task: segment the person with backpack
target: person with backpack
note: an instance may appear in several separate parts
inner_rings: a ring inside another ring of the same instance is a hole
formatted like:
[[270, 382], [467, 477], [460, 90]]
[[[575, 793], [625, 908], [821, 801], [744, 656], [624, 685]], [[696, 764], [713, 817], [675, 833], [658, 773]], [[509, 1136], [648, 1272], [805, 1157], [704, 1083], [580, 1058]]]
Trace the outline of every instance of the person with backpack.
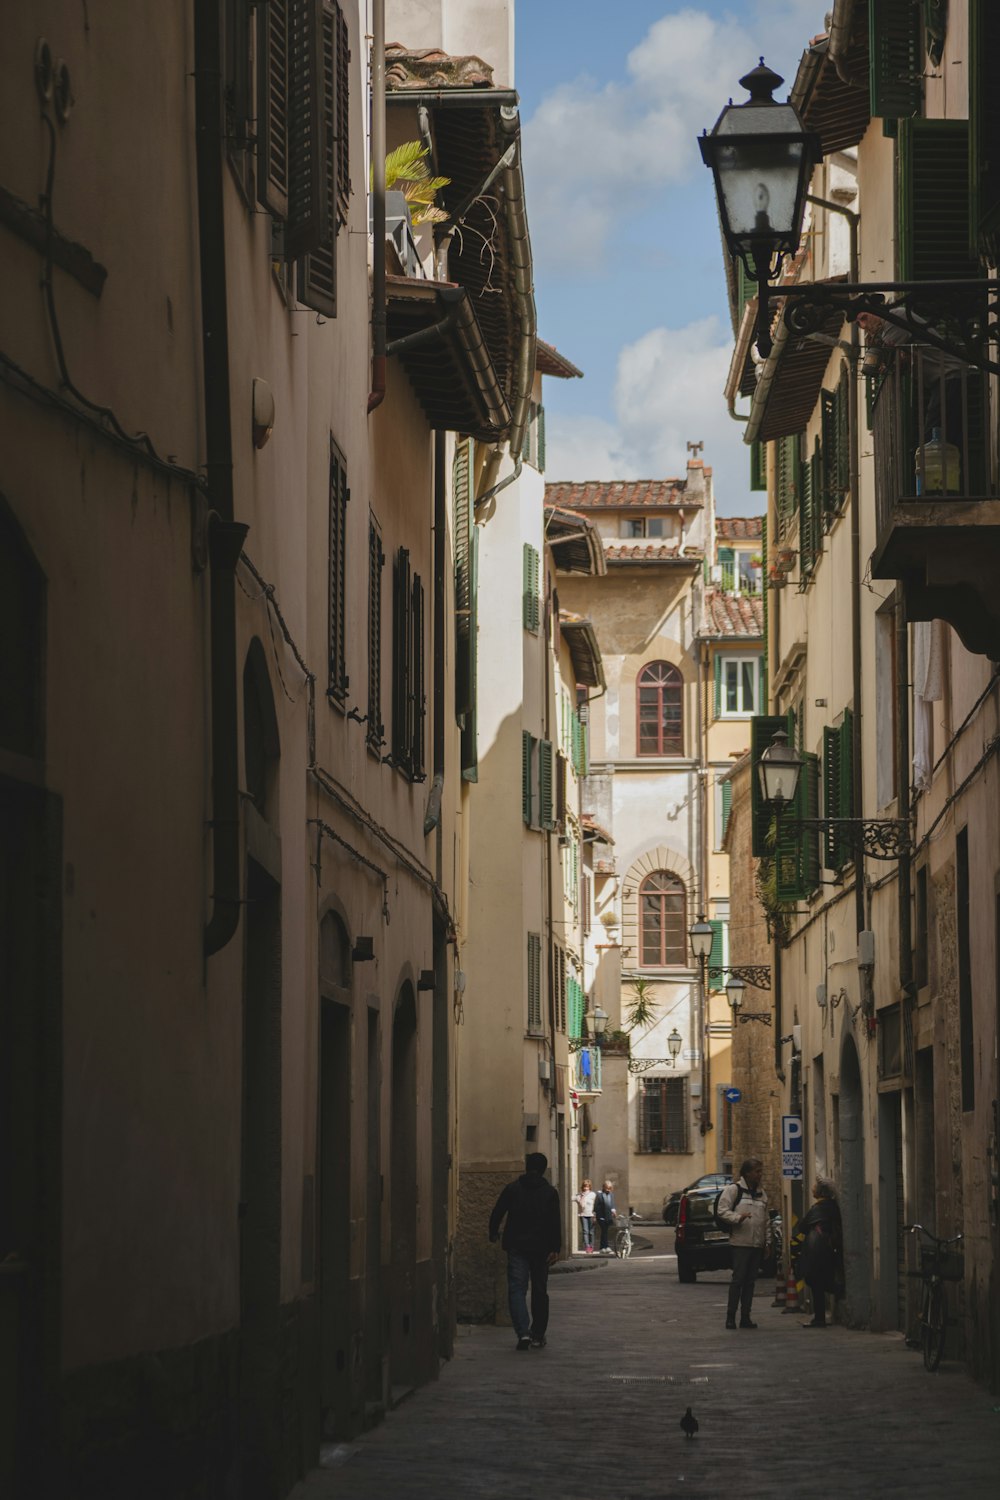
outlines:
[[[766, 1195], [760, 1187], [764, 1165], [759, 1157], [751, 1157], [742, 1162], [739, 1178], [722, 1189], [716, 1200], [715, 1215], [719, 1227], [729, 1232], [732, 1255], [732, 1277], [729, 1290], [725, 1328], [753, 1329], [757, 1327], [750, 1316], [757, 1274], [768, 1247], [771, 1231]], [[736, 1322], [737, 1305], [740, 1309], [740, 1323]]]
[[613, 1190], [613, 1186], [610, 1180], [604, 1180], [602, 1190], [595, 1195], [594, 1213], [600, 1232], [600, 1245], [598, 1254], [614, 1254], [608, 1243], [609, 1232], [617, 1217]]
[[[543, 1177], [548, 1165], [545, 1154], [536, 1151], [526, 1157], [524, 1174], [503, 1189], [492, 1211], [489, 1222], [489, 1239], [494, 1243], [500, 1236], [500, 1224], [504, 1221], [502, 1247], [507, 1254], [508, 1303], [519, 1352], [545, 1346], [549, 1312], [547, 1282], [549, 1266], [557, 1260], [562, 1246], [559, 1192]], [[531, 1316], [529, 1321], [527, 1298], [529, 1283], [531, 1290]]]

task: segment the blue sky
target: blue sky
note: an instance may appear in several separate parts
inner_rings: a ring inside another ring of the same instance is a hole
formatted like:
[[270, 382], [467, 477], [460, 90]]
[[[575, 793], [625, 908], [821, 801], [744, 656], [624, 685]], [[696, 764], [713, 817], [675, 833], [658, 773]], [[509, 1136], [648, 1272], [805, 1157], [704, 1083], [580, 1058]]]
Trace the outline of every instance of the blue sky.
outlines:
[[802, 50], [823, 29], [830, 0], [617, 0], [516, 0], [516, 82], [521, 98], [525, 167], [540, 333], [585, 371], [585, 381], [546, 382], [549, 479], [663, 477], [684, 474], [687, 440], [705, 441], [704, 459], [713, 466], [719, 513], [748, 514], [761, 508], [748, 486], [749, 454], [721, 394], [732, 344], [711, 175], [702, 164], [695, 137], [713, 124], [729, 96], [744, 97], [737, 80], [764, 56], [791, 86]]

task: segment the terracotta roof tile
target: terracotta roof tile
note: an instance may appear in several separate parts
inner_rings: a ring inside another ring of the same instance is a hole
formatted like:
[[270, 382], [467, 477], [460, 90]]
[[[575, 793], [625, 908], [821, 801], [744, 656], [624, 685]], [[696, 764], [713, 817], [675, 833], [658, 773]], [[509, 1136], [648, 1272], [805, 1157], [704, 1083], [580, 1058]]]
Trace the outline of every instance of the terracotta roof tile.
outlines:
[[636, 542], [613, 543], [605, 542], [605, 554], [608, 562], [661, 562], [665, 561], [694, 562], [700, 561], [703, 557], [701, 549], [688, 547], [681, 549], [678, 542]]
[[536, 341], [536, 371], [540, 374], [560, 378], [582, 378], [583, 372], [562, 354], [552, 345], [539, 338]]
[[480, 58], [473, 55], [455, 56], [436, 48], [413, 50], [399, 43], [387, 43], [385, 50], [386, 69], [385, 73], [386, 87], [391, 90], [422, 89], [435, 89], [453, 87], [493, 87], [493, 69]]
[[704, 597], [703, 624], [700, 634], [725, 638], [759, 638], [763, 636], [763, 595], [750, 595], [730, 593], [715, 589], [706, 589]]
[[748, 517], [716, 517], [716, 540], [760, 539], [762, 535], [763, 516], [752, 516]]
[[661, 480], [554, 482], [546, 485], [546, 504], [573, 509], [588, 508], [620, 509], [637, 507], [664, 508], [674, 506], [701, 507], [703, 501], [686, 498], [687, 480], [670, 478]]

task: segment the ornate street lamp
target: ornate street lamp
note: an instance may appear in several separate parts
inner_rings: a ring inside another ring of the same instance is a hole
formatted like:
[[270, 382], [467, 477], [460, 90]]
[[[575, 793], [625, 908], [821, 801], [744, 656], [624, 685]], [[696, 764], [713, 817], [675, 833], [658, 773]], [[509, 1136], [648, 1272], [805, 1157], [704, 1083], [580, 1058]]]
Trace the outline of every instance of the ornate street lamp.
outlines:
[[706, 963], [710, 957], [714, 939], [714, 929], [702, 913], [688, 931], [693, 955], [699, 963]]
[[733, 1022], [746, 1023], [752, 1021], [759, 1021], [767, 1025], [771, 1025], [772, 1019], [770, 1012], [744, 1012], [742, 1008], [746, 986], [742, 977], [733, 973], [726, 985], [726, 991], [727, 999], [732, 1011]]
[[670, 1056], [670, 1066], [674, 1067], [682, 1046], [682, 1038], [675, 1025], [667, 1039], [667, 1045]]
[[607, 1025], [608, 1015], [599, 1004], [592, 1010], [588, 1010], [583, 1017], [588, 1037], [594, 1041], [599, 1048], [602, 1044], [603, 1036]]
[[795, 834], [813, 831], [825, 834], [833, 832], [839, 841], [859, 853], [875, 858], [893, 859], [901, 857], [911, 849], [910, 827], [907, 820], [835, 818], [789, 818], [784, 810], [794, 803], [804, 759], [793, 747], [789, 746], [786, 733], [778, 729], [769, 745], [760, 755], [757, 766], [758, 781], [763, 802], [773, 807], [780, 832]]
[[[792, 104], [774, 101], [772, 92], [784, 81], [762, 62], [740, 81], [751, 97], [737, 105], [729, 102], [711, 131], [698, 138], [703, 161], [712, 169], [723, 235], [730, 255], [741, 260], [758, 289], [756, 345], [763, 359], [771, 352], [769, 284], [777, 278], [783, 257], [797, 253], [811, 172], [822, 158], [820, 136], [805, 130]], [[920, 339], [963, 362], [1000, 375], [1000, 363], [992, 351], [1000, 322], [1000, 281], [994, 277], [900, 282], [797, 283], [780, 287], [780, 296], [787, 299], [784, 321], [799, 336], [819, 330], [831, 308], [840, 307], [846, 319], [866, 310], [912, 335], [919, 327]], [[941, 323], [943, 312], [947, 314], [948, 333], [927, 325]]]
[[767, 309], [768, 282], [777, 276], [783, 256], [795, 254], [800, 240], [806, 194], [813, 168], [822, 158], [819, 135], [805, 131], [793, 105], [773, 100], [773, 91], [784, 81], [760, 59], [760, 65], [739, 80], [751, 97], [737, 106], [730, 101], [709, 135], [706, 131], [699, 140], [703, 161], [712, 169], [724, 238], [731, 254], [742, 261], [749, 276], [757, 282], [759, 295], [757, 345], [763, 357], [770, 353], [771, 343]]

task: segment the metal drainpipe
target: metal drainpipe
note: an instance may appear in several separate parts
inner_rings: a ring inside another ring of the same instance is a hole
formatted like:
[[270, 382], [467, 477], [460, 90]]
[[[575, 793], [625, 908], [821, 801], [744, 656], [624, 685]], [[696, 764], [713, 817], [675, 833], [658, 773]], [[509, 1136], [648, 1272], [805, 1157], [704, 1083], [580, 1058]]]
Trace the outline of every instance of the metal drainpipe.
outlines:
[[[901, 996], [901, 1030], [903, 1083], [913, 1084], [913, 1068], [912, 1007], [914, 1003], [911, 903], [912, 862], [908, 853], [898, 860], [898, 884], [899, 980]], [[905, 600], [900, 586], [895, 603], [897, 724], [897, 813], [908, 818], [910, 811], [909, 658]]]
[[424, 822], [424, 835], [428, 836], [434, 828], [438, 827], [437, 878], [441, 883], [441, 815], [445, 762], [445, 626], [446, 526], [447, 515], [445, 462], [446, 450], [446, 434], [435, 431], [433, 444], [434, 458], [434, 526], [433, 549], [434, 587], [433, 616], [433, 660], [434, 666], [432, 735], [433, 739], [433, 779]]
[[371, 141], [373, 184], [373, 223], [372, 330], [372, 388], [368, 397], [367, 410], [369, 414], [379, 406], [385, 398], [387, 369], [386, 344], [386, 252], [385, 248], [386, 188], [385, 167], [386, 141], [385, 62], [385, 15], [384, 0], [373, 0], [373, 24], [371, 60], [372, 116]]
[[248, 527], [233, 521], [232, 433], [230, 399], [225, 244], [224, 240], [222, 59], [218, 0], [195, 0], [196, 175], [198, 208], [207, 477], [211, 509], [209, 519], [211, 708], [212, 720], [212, 911], [204, 933], [205, 956], [212, 956], [229, 943], [238, 928], [240, 911], [240, 836], [238, 782], [238, 716], [236, 670], [235, 570]]

